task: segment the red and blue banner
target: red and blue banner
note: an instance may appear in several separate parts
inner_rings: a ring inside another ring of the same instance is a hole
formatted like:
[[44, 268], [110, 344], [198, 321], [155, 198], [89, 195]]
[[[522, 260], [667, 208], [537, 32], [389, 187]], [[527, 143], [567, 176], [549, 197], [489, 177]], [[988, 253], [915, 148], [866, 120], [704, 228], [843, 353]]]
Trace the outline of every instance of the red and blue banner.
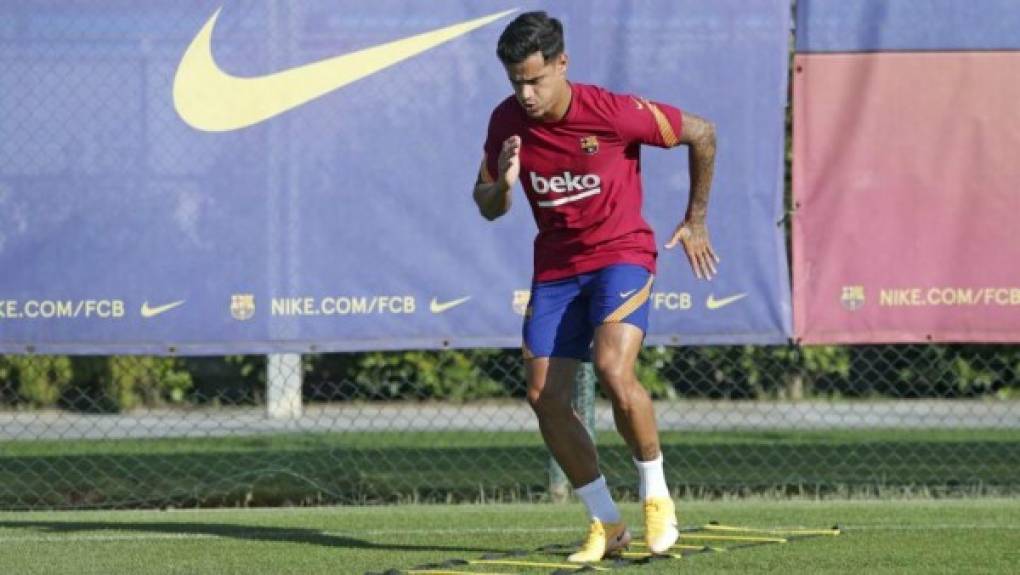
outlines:
[[[723, 265], [715, 281], [697, 282], [680, 250], [661, 253], [648, 343], [782, 343], [792, 334], [787, 262], [781, 225], [789, 9], [786, 1], [609, 0], [569, 3], [384, 0], [97, 1], [0, 3], [0, 352], [209, 354], [496, 346], [517, 347], [531, 276], [535, 224], [523, 200], [495, 224], [484, 221], [471, 198], [491, 109], [513, 91], [495, 54], [497, 37], [516, 12], [544, 8], [564, 21], [571, 78], [669, 103], [716, 121], [720, 141], [708, 224]], [[645, 214], [662, 244], [683, 216], [688, 194], [687, 153], [683, 149], [643, 151]]]
[[794, 181], [793, 260], [795, 333], [804, 343], [957, 342], [1020, 342], [1020, 244], [1016, 224], [1020, 206], [1020, 14], [1016, 1], [959, 2], [952, 0], [849, 0], [840, 2], [805, 0], [798, 1], [797, 46], [794, 74]]

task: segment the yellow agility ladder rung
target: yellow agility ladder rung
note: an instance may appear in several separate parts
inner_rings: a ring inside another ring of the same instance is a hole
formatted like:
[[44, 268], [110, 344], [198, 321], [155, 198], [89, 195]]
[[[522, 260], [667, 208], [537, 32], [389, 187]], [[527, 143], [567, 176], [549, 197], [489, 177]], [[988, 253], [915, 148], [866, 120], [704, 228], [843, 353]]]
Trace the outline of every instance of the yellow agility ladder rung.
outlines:
[[436, 570], [409, 570], [405, 572], [409, 575], [518, 575], [516, 574], [485, 572]]
[[588, 567], [597, 571], [606, 571], [610, 569], [588, 564], [560, 563], [552, 563], [523, 561], [505, 560], [493, 559], [495, 560], [473, 560], [467, 561], [473, 565], [499, 565], [512, 566], [541, 567], [567, 569], [580, 569]]
[[[726, 549], [702, 545], [690, 545], [674, 544], [671, 549], [689, 550], [708, 551], [723, 551]], [[629, 545], [636, 547], [648, 547], [647, 543], [643, 541], [634, 541]]]
[[841, 531], [837, 526], [829, 529], [770, 529], [723, 525], [721, 524], [707, 524], [701, 528], [711, 531], [742, 532], [797, 536], [819, 535], [817, 536], [835, 536], [840, 535]]
[[779, 537], [749, 536], [737, 535], [723, 535], [701, 534], [691, 534], [683, 533], [679, 538], [684, 539], [726, 541], [740, 541], [759, 542], [782, 543], [788, 543], [787, 539]]
[[[620, 555], [624, 558], [635, 558], [639, 559], [653, 556], [653, 554], [648, 552], [622, 552]], [[667, 554], [658, 556], [662, 557], [669, 557], [675, 559], [681, 559], [683, 558], [681, 554]]]

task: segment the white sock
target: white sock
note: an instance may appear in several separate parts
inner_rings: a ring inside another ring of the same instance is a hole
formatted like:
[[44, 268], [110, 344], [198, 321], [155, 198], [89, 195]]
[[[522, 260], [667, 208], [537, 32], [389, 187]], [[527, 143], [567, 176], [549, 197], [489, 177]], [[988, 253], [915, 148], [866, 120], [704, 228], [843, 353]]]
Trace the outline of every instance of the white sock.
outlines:
[[651, 497], [670, 497], [664, 474], [663, 465], [663, 458], [661, 452], [656, 459], [649, 461], [641, 461], [634, 459], [640, 475], [640, 482], [639, 491], [640, 499], [644, 501]]
[[600, 475], [595, 481], [574, 490], [576, 494], [581, 498], [587, 509], [590, 518], [597, 518], [603, 523], [618, 523], [622, 520], [619, 511], [609, 492], [604, 476]]

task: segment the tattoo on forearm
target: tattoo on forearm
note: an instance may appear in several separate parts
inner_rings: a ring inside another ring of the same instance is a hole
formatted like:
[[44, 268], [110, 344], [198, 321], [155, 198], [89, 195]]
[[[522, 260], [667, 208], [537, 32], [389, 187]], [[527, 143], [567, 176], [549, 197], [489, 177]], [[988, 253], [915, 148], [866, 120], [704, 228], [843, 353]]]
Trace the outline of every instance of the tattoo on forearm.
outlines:
[[685, 127], [686, 137], [689, 147], [688, 155], [691, 184], [690, 197], [687, 210], [686, 219], [693, 219], [704, 220], [707, 213], [708, 202], [714, 171], [714, 163], [716, 148], [715, 130], [712, 124], [704, 120], [691, 118], [693, 120]]

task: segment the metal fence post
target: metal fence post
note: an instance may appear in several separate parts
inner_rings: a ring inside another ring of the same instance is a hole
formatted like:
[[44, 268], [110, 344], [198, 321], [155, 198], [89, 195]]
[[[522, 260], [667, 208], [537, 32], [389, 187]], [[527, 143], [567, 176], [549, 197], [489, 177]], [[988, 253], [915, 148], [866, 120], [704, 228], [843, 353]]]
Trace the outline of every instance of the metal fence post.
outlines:
[[300, 418], [302, 414], [302, 392], [303, 377], [302, 360], [300, 354], [269, 354], [267, 365], [267, 379], [266, 402], [267, 417], [271, 419], [293, 419]]
[[[576, 374], [573, 404], [574, 409], [580, 418], [593, 441], [595, 440], [595, 415], [594, 404], [596, 379], [591, 362], [582, 363]], [[549, 475], [549, 491], [551, 500], [555, 502], [564, 502], [568, 500], [571, 492], [571, 487], [564, 473], [553, 457], [550, 456], [548, 465]]]

